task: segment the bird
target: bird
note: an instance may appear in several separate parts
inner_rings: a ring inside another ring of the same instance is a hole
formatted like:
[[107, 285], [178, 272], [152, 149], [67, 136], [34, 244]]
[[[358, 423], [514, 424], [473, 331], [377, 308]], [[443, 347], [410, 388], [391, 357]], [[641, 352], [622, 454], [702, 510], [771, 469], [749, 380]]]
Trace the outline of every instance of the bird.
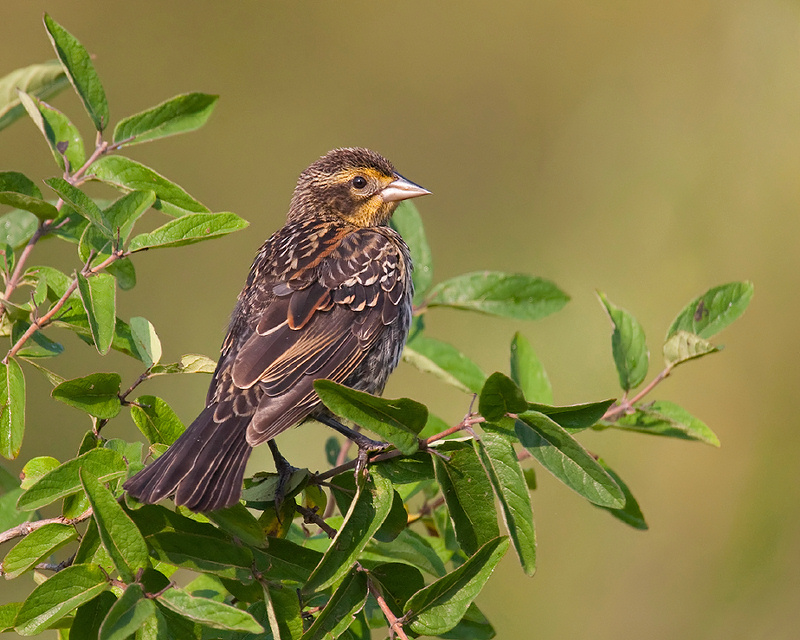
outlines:
[[204, 409], [165, 453], [124, 483], [127, 493], [142, 503], [155, 503], [171, 495], [175, 503], [198, 513], [229, 507], [240, 500], [246, 463], [254, 446], [268, 442], [278, 465], [282, 459], [273, 440], [282, 432], [313, 418], [336, 428], [347, 429], [323, 406], [313, 387], [314, 380], [326, 378], [359, 391], [381, 394], [388, 377], [399, 362], [412, 320], [413, 281], [410, 251], [400, 234], [387, 224], [399, 202], [431, 193], [399, 174], [388, 160], [370, 149], [351, 147], [330, 150], [300, 174], [291, 200], [285, 225], [269, 237], [257, 253], [233, 312], [208, 391]]

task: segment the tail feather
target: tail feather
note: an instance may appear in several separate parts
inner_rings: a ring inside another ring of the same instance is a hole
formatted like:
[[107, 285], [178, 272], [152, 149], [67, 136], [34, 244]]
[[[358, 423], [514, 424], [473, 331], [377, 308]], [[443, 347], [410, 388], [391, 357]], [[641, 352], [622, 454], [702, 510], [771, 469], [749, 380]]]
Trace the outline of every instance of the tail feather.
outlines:
[[250, 417], [236, 417], [219, 424], [213, 420], [215, 406], [205, 409], [170, 448], [154, 462], [126, 482], [124, 487], [130, 495], [144, 503], [155, 503], [168, 496], [174, 495], [176, 504], [185, 506], [194, 511], [211, 511], [231, 505], [239, 499], [245, 467], [252, 449], [246, 442], [246, 432]]

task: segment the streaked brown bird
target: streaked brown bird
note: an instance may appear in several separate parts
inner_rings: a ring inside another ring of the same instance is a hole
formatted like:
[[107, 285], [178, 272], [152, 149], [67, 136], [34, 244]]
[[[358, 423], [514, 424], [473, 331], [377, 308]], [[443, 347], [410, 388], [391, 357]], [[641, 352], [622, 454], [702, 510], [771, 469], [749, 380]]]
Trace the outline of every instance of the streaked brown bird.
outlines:
[[212, 511], [239, 501], [245, 467], [253, 446], [269, 440], [277, 464], [280, 459], [272, 440], [283, 431], [312, 417], [336, 428], [342, 427], [322, 405], [312, 386], [315, 379], [327, 378], [358, 390], [379, 394], [399, 360], [411, 322], [413, 289], [409, 249], [398, 233], [386, 225], [399, 202], [430, 193], [399, 175], [389, 161], [373, 151], [361, 148], [341, 148], [328, 153], [302, 172], [297, 182], [285, 226], [272, 235], [259, 250], [235, 308], [207, 396], [206, 407], [168, 451], [124, 484], [129, 494], [148, 504], [173, 495], [175, 503], [196, 511]]

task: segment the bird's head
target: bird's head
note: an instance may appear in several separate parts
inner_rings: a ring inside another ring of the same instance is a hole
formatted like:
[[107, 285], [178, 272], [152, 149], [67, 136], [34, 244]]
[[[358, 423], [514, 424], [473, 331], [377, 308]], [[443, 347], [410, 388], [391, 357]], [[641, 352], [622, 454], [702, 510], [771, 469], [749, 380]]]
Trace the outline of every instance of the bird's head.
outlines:
[[289, 220], [313, 217], [337, 217], [359, 227], [371, 227], [386, 224], [400, 201], [431, 193], [399, 175], [390, 162], [377, 153], [363, 148], [339, 148], [331, 151], [308, 167], [299, 177], [290, 208]]

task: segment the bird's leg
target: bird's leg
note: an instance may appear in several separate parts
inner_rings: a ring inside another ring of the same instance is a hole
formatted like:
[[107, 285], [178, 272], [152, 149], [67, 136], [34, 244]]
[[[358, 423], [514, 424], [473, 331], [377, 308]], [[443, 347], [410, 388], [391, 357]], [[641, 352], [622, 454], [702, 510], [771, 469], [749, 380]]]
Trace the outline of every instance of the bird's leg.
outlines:
[[372, 440], [361, 433], [347, 427], [333, 417], [325, 414], [314, 416], [316, 420], [332, 428], [354, 442], [358, 448], [358, 454], [356, 464], [356, 476], [367, 467], [369, 455], [374, 452], [382, 451], [390, 446], [388, 443]]
[[279, 451], [273, 438], [268, 443], [275, 465], [278, 476], [278, 483], [275, 495], [275, 507], [277, 516], [280, 522], [280, 511], [285, 495], [285, 488], [288, 481], [296, 470]]

